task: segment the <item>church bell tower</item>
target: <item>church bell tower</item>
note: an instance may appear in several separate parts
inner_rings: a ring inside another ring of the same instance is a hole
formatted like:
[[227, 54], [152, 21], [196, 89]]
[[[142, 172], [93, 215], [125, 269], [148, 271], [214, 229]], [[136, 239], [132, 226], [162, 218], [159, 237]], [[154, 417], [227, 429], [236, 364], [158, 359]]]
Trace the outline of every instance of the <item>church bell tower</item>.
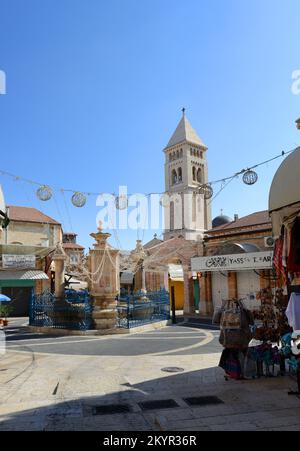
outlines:
[[164, 206], [165, 227], [164, 234], [164, 239], [166, 240], [172, 237], [182, 236], [187, 240], [201, 240], [204, 232], [211, 228], [211, 208], [210, 204], [211, 200], [206, 200], [203, 195], [199, 191], [200, 186], [208, 183], [208, 173], [206, 155], [207, 147], [200, 138], [189, 122], [183, 109], [183, 115], [176, 129], [164, 150], [165, 156], [165, 194], [164, 199], [168, 199]]

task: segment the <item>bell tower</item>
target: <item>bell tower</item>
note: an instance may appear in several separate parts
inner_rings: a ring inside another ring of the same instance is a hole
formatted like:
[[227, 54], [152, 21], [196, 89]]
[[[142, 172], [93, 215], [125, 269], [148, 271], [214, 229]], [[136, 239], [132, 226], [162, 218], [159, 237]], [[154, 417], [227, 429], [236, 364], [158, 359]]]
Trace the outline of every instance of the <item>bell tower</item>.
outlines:
[[165, 222], [164, 239], [166, 240], [172, 237], [182, 236], [188, 240], [198, 240], [202, 238], [204, 232], [211, 228], [211, 213], [210, 200], [205, 200], [203, 194], [198, 193], [200, 186], [208, 183], [208, 173], [206, 156], [207, 148], [191, 125], [186, 116], [184, 107], [182, 110], [182, 117], [176, 129], [164, 150], [165, 156], [165, 194], [164, 199], [170, 199], [164, 204]]

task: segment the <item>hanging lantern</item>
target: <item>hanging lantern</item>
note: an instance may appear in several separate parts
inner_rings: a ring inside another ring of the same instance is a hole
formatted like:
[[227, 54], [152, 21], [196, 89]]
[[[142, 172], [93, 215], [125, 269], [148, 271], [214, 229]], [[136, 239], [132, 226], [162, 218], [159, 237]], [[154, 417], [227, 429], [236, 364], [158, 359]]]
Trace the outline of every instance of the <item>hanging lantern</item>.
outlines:
[[37, 190], [36, 194], [38, 198], [42, 201], [47, 201], [51, 199], [52, 195], [52, 190], [49, 186], [43, 185]]
[[118, 196], [115, 201], [116, 207], [119, 210], [124, 210], [128, 208], [128, 200], [127, 196], [123, 194], [123, 195]]
[[243, 182], [248, 185], [253, 185], [257, 182], [258, 178], [258, 174], [254, 171], [252, 170], [248, 170], [244, 173], [243, 178]]
[[170, 198], [169, 194], [163, 194], [160, 198], [160, 205], [164, 208], [165, 208], [169, 207], [170, 203]]
[[79, 208], [84, 206], [86, 203], [86, 196], [80, 192], [75, 192], [72, 197], [71, 199], [72, 203], [74, 206]]
[[202, 185], [199, 189], [199, 193], [204, 195], [204, 197], [207, 201], [208, 200], [212, 198], [214, 193], [213, 190], [212, 186], [208, 184], [204, 185]]

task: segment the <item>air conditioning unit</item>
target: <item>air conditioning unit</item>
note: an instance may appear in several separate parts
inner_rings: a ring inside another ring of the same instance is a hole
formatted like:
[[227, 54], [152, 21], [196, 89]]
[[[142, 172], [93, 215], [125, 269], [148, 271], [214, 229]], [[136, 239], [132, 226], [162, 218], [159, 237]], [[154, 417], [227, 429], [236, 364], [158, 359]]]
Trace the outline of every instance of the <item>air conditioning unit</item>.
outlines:
[[275, 241], [273, 237], [271, 236], [269, 237], [265, 237], [264, 239], [264, 243], [265, 247], [273, 248], [275, 243]]

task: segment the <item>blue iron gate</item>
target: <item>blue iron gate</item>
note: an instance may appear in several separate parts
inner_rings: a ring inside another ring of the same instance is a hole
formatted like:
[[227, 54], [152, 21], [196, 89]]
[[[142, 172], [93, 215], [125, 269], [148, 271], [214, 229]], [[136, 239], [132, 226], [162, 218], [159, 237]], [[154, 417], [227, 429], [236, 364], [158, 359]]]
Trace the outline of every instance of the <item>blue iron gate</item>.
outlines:
[[155, 292], [148, 292], [146, 295], [141, 292], [131, 295], [120, 297], [118, 301], [118, 325], [122, 328], [132, 328], [147, 324], [171, 319], [170, 318], [170, 311], [169, 294], [167, 290], [163, 289]]
[[66, 300], [62, 303], [56, 302], [53, 294], [47, 290], [43, 294], [37, 295], [33, 294], [31, 300], [29, 316], [29, 324], [32, 326], [49, 327], [61, 329], [80, 330], [87, 330], [92, 328], [92, 306], [88, 292], [77, 293], [76, 297], [73, 293], [66, 293]]

